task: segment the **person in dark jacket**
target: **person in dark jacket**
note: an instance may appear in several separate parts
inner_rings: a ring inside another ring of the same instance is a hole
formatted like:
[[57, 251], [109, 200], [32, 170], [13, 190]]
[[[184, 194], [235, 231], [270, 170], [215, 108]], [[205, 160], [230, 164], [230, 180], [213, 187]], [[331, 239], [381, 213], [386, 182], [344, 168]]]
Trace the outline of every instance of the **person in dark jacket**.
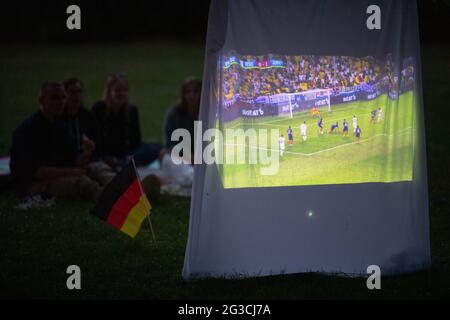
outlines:
[[179, 142], [177, 141], [171, 141], [172, 132], [180, 128], [185, 129], [190, 132], [191, 140], [191, 159], [193, 159], [194, 147], [194, 121], [198, 120], [201, 90], [201, 81], [192, 77], [187, 77], [182, 85], [180, 102], [171, 108], [169, 110], [166, 115], [164, 127], [165, 143], [165, 147], [170, 150]]
[[29, 117], [15, 129], [12, 140], [10, 168], [17, 194], [23, 196], [46, 193], [57, 196], [80, 197], [86, 199], [95, 200], [101, 191], [100, 184], [88, 177], [85, 167], [88, 163], [95, 148], [91, 140], [84, 140], [81, 153], [79, 152], [76, 143], [70, 135], [66, 125], [60, 118], [63, 112], [65, 97], [65, 92], [61, 83], [55, 82], [47, 82], [42, 85], [39, 97], [40, 109]]
[[67, 124], [70, 134], [76, 143], [78, 152], [82, 154], [84, 142], [88, 139], [95, 149], [92, 156], [89, 160], [89, 164], [86, 166], [89, 176], [102, 185], [106, 185], [115, 175], [113, 169], [100, 159], [101, 151], [98, 136], [98, 127], [94, 115], [84, 107], [83, 84], [80, 79], [74, 78], [63, 81], [66, 97], [64, 107], [63, 121]]
[[156, 143], [143, 143], [141, 136], [138, 108], [129, 103], [128, 86], [128, 81], [123, 75], [113, 75], [107, 78], [103, 100], [99, 101], [93, 106], [92, 111], [95, 117], [99, 127], [99, 143], [101, 146], [101, 153], [102, 159], [113, 167], [123, 167], [130, 157], [134, 157], [136, 165], [141, 166], [147, 165], [155, 160], [160, 158], [163, 151], [161, 145]]
[[72, 78], [64, 81], [63, 83], [66, 95], [62, 120], [67, 124], [70, 133], [76, 142], [79, 152], [82, 151], [83, 142], [86, 138], [90, 140], [95, 144], [96, 153], [98, 153], [99, 146], [98, 141], [98, 130], [95, 118], [90, 111], [89, 111], [84, 107], [83, 86], [82, 81], [76, 78]]

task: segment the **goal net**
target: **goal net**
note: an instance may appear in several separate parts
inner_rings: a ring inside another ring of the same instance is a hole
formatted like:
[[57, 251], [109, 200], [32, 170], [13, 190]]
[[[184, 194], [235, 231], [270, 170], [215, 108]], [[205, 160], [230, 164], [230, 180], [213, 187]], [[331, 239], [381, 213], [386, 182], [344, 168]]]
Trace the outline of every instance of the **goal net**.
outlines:
[[279, 116], [293, 118], [296, 113], [301, 112], [309, 112], [318, 114], [325, 111], [330, 112], [331, 110], [331, 89], [316, 89], [308, 91], [292, 93], [281, 93], [269, 96], [261, 97], [259, 98], [259, 102], [265, 104], [269, 104]]

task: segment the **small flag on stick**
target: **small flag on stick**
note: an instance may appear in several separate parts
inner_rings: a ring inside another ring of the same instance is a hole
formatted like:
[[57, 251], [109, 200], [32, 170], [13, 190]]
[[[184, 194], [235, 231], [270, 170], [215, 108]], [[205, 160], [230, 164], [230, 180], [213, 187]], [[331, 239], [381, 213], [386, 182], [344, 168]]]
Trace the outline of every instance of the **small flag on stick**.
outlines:
[[151, 206], [145, 192], [144, 192], [133, 161], [129, 162], [104, 189], [91, 213], [110, 224], [115, 228], [134, 238], [138, 232], [144, 219], [150, 214]]

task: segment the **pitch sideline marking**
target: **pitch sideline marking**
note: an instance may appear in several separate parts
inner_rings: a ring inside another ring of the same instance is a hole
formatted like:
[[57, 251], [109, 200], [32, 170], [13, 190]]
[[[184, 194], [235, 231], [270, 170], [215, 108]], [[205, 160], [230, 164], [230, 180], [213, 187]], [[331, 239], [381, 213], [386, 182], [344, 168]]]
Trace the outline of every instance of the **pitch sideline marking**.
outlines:
[[[253, 123], [252, 125], [260, 126], [265, 125], [281, 127], [285, 127], [282, 125], [276, 125], [271, 123], [289, 120], [304, 119], [304, 117], [309, 115], [307, 111], [302, 111], [298, 113], [292, 118], [286, 117], [288, 118], [284, 118], [273, 120], [267, 121], [259, 123]], [[341, 117], [339, 118], [327, 119], [323, 121], [325, 124], [331, 122], [341, 119]], [[358, 114], [358, 119], [363, 118], [369, 117], [369, 114]], [[233, 129], [241, 123], [237, 122], [230, 127], [228, 128]], [[342, 109], [344, 110], [337, 110], [340, 111], [345, 111], [345, 109], [351, 109], [353, 108], [349, 106], [344, 108]], [[260, 118], [258, 118], [254, 120], [258, 120]]]
[[[393, 134], [379, 134], [375, 135], [372, 137], [364, 140], [351, 142], [326, 149], [311, 153], [303, 153], [291, 151], [284, 151], [284, 153], [288, 153], [298, 155], [307, 156], [307, 157], [311, 156], [328, 151], [330, 151], [338, 148], [347, 146], [352, 145], [357, 143], [366, 142], [380, 136], [386, 136], [390, 137], [395, 135], [402, 134], [406, 133], [406, 130], [412, 129], [412, 127], [408, 127], [400, 130]], [[254, 148], [264, 150], [266, 151], [279, 152], [279, 149], [264, 148], [255, 146], [248, 146], [249, 148]], [[248, 147], [244, 144], [235, 144], [227, 143], [226, 146], [241, 146]]]
[[[283, 125], [279, 125], [268, 123], [269, 122], [265, 122], [258, 124], [253, 124], [259, 126], [265, 125], [272, 126], [283, 127], [287, 127]], [[333, 119], [328, 119], [322, 123], [326, 124], [331, 122], [334, 122], [343, 118], [335, 118]], [[368, 115], [358, 115], [358, 119], [362, 118], [366, 118], [370, 116]]]

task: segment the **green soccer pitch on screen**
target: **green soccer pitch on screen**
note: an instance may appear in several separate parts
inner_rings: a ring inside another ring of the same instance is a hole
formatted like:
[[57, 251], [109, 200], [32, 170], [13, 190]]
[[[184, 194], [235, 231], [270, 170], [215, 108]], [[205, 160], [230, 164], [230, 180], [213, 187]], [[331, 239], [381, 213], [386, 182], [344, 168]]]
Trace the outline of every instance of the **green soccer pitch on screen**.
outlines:
[[[224, 188], [234, 188], [313, 185], [408, 181], [412, 180], [416, 104], [415, 83], [415, 61], [413, 57], [404, 58], [399, 65], [389, 54], [381, 59], [372, 57], [326, 56], [303, 55], [293, 56], [277, 55], [249, 56], [231, 52], [222, 56], [220, 72], [220, 110], [218, 121], [224, 135], [223, 154], [225, 163], [219, 167]], [[269, 167], [273, 167], [269, 174], [263, 170]]]

